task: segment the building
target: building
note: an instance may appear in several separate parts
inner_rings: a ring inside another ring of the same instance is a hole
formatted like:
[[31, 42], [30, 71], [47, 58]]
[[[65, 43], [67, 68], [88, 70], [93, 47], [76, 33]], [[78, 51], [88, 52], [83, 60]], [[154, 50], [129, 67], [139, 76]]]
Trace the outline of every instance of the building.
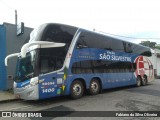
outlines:
[[150, 59], [153, 64], [154, 74], [155, 78], [160, 78], [160, 50], [158, 49], [153, 49], [151, 50], [152, 54], [152, 57]]
[[13, 88], [13, 82], [16, 66], [16, 58], [14, 59], [10, 59], [8, 63], [8, 64], [7, 68], [4, 63], [4, 60], [6, 56], [13, 53], [20, 52], [20, 50], [23, 45], [24, 44], [28, 42], [30, 34], [33, 29], [28, 27], [24, 27], [24, 31], [21, 35], [17, 36], [17, 26], [13, 24], [7, 23], [2, 23], [4, 24], [0, 25], [0, 90], [5, 90]]
[[151, 60], [153, 64], [154, 72], [154, 74], [156, 78], [160, 78], [160, 50], [156, 49], [155, 49], [153, 50], [152, 51], [152, 55]]

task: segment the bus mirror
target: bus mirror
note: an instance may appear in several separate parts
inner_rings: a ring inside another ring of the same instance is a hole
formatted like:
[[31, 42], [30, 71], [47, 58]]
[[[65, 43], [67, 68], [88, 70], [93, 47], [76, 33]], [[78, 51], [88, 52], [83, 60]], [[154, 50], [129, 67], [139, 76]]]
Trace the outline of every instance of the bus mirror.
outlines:
[[16, 57], [20, 54], [18, 53], [13, 53], [15, 54], [11, 54], [7, 56], [6, 55], [5, 62], [5, 66], [8, 66], [8, 59], [13, 58], [11, 57]]
[[28, 52], [29, 47], [36, 45], [40, 45], [38, 47], [42, 48], [46, 48], [57, 47], [62, 47], [66, 45], [65, 43], [58, 43], [46, 41], [35, 41], [33, 42], [27, 43], [22, 46], [21, 51], [21, 57], [24, 58], [26, 57], [26, 53]]
[[58, 47], [62, 47], [66, 45], [65, 43], [51, 43], [49, 44], [43, 44], [42, 43], [41, 48], [45, 48]]

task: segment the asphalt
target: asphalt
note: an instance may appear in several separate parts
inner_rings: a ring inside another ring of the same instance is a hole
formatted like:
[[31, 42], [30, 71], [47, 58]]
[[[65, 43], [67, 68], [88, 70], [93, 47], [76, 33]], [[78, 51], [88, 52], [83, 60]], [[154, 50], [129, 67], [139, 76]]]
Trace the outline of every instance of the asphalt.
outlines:
[[14, 101], [18, 100], [15, 96], [12, 91], [0, 91], [0, 103], [12, 101]]

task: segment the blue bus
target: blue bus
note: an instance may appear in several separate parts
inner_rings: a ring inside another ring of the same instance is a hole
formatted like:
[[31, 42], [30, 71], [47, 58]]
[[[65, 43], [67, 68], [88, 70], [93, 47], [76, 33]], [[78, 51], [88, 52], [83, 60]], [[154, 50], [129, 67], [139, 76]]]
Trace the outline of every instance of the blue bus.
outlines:
[[17, 65], [15, 77], [14, 82], [14, 94], [18, 97], [22, 99], [31, 100], [35, 100], [44, 99], [57, 96], [70, 95], [73, 99], [77, 99], [83, 96], [86, 91], [93, 95], [100, 93], [103, 89], [114, 88], [124, 86], [134, 85], [138, 86], [145, 85], [150, 81], [154, 80], [153, 65], [149, 59], [152, 56], [150, 48], [119, 39], [119, 38], [95, 32], [72, 26], [60, 24], [48, 23], [42, 25], [36, 29], [31, 32], [29, 42], [23, 45], [20, 52], [12, 54], [7, 56], [5, 60], [5, 64], [7, 65], [7, 60], [12, 57], [17, 56]]

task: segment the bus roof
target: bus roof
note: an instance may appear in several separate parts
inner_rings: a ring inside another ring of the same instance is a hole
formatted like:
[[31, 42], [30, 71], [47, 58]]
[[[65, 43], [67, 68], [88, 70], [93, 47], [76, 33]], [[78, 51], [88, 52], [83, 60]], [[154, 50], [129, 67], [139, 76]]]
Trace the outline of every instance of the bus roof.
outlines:
[[[46, 27], [50, 25], [55, 25], [66, 26], [76, 28], [78, 31], [78, 29], [82, 31], [85, 31], [92, 32], [92, 33], [101, 35], [112, 38], [118, 40], [133, 44], [138, 45], [142, 47], [143, 47], [147, 48], [152, 49], [146, 46], [142, 46], [144, 45], [134, 43], [129, 41], [130, 40], [134, 40], [130, 38], [125, 38], [121, 36], [116, 35], [103, 32], [99, 31], [93, 31], [86, 29], [82, 28], [69, 25], [58, 23], [45, 23], [41, 25], [37, 28], [33, 30], [30, 36], [31, 36], [30, 39], [32, 36], [36, 36], [36, 39], [38, 39], [42, 37], [42, 34]], [[32, 41], [32, 40], [33, 39], [29, 40]], [[40, 35], [37, 35], [38, 34]]]

